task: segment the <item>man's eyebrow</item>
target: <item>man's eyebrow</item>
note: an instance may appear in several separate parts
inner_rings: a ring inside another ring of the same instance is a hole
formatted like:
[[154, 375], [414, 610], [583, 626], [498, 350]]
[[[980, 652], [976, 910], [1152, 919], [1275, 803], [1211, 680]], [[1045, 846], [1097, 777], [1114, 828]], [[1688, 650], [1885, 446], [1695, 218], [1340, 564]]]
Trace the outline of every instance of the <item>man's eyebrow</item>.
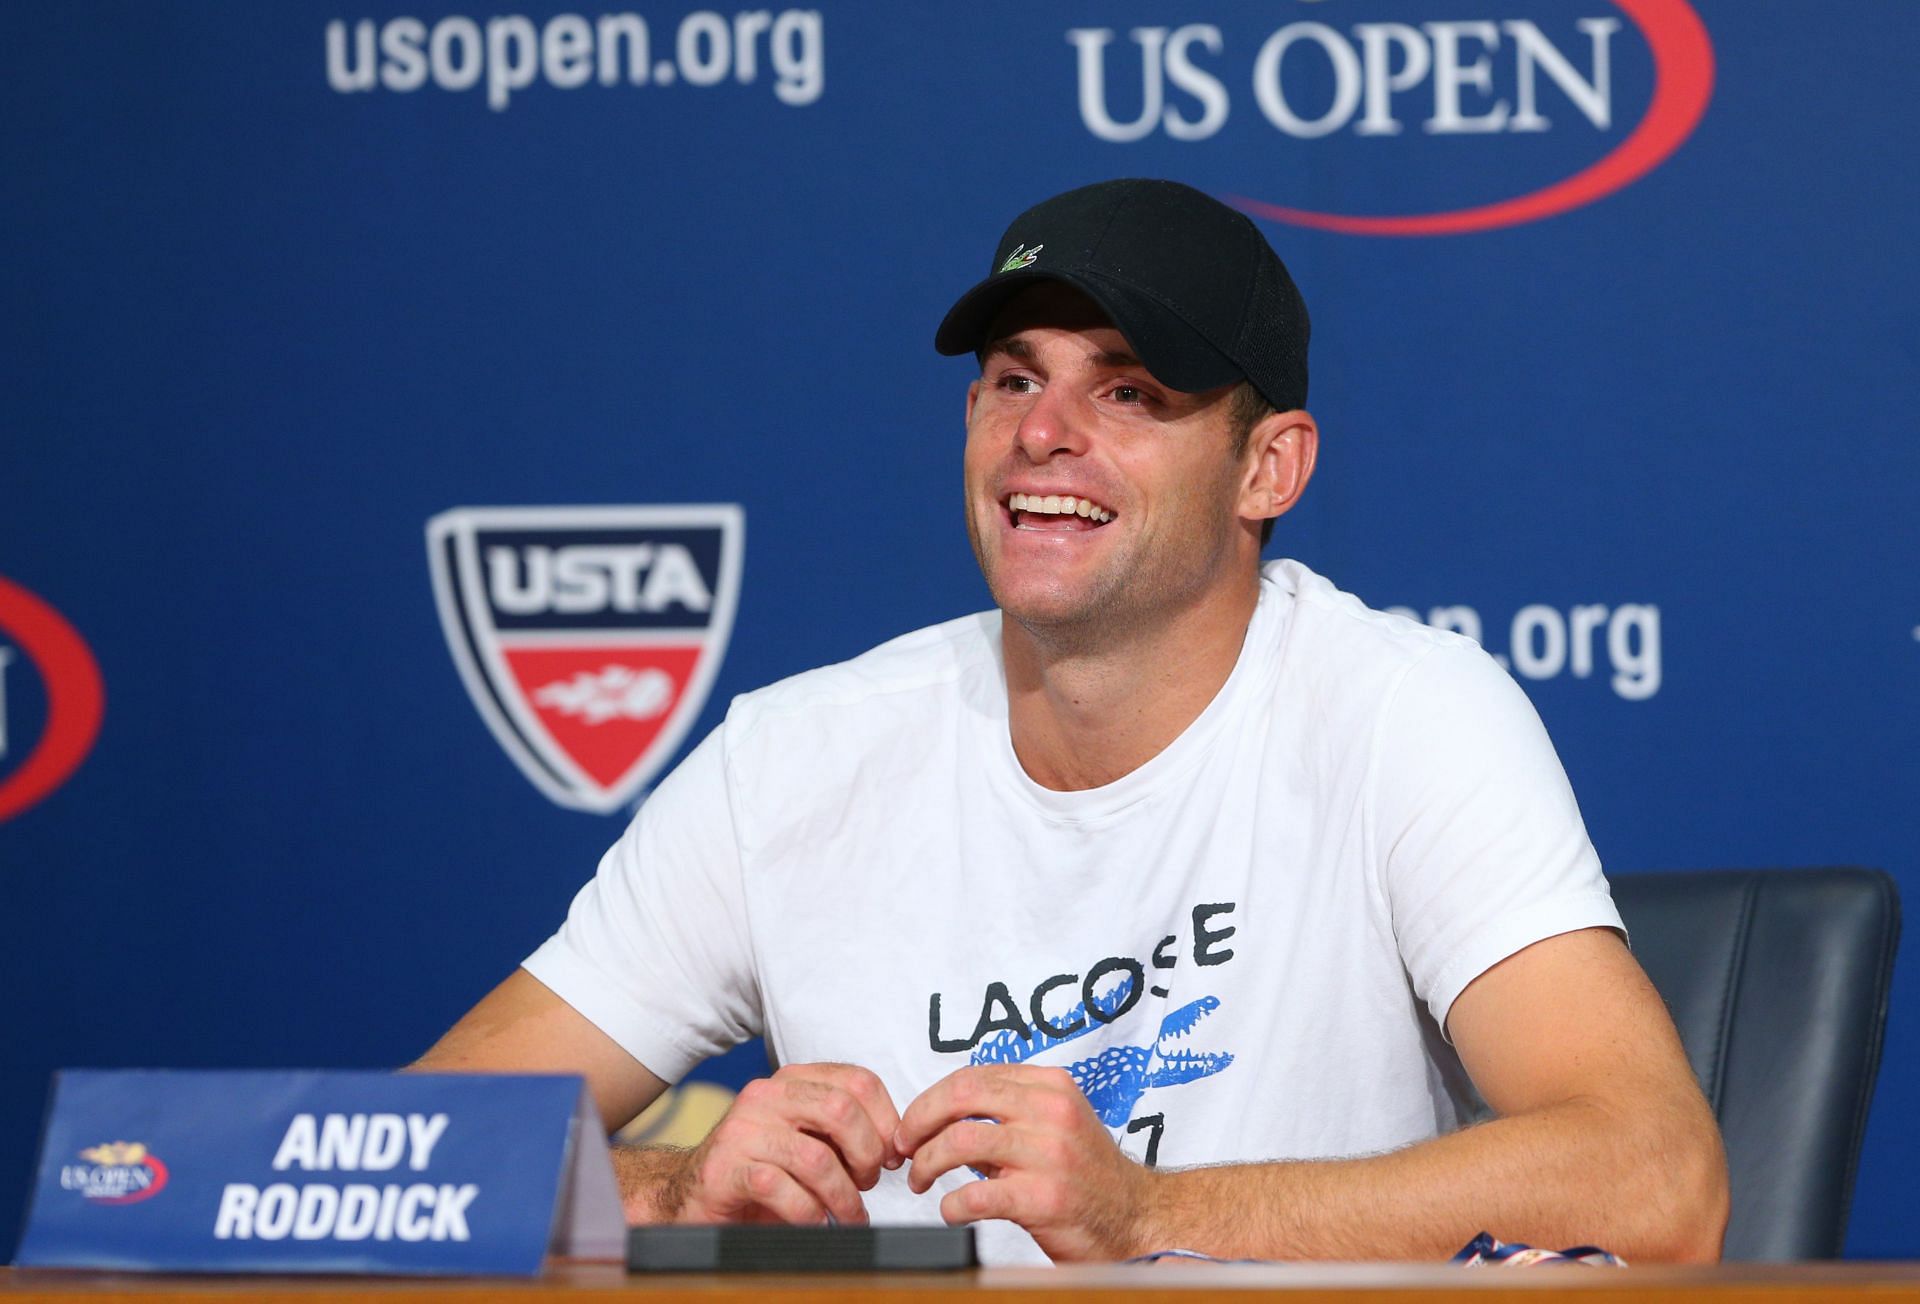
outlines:
[[[989, 341], [982, 349], [980, 355], [982, 363], [998, 354], [1024, 361], [1031, 361], [1034, 356], [1033, 348], [1027, 340], [1013, 337], [1002, 337]], [[1125, 351], [1100, 351], [1090, 356], [1090, 361], [1103, 368], [1122, 369], [1143, 368], [1144, 365], [1138, 357]]]

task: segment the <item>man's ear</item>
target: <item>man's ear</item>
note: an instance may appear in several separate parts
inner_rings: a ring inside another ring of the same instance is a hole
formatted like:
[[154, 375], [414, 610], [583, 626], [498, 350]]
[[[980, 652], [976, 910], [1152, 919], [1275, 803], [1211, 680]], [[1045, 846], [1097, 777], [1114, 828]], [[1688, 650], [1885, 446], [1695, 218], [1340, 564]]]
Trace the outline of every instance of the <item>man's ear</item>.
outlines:
[[966, 397], [965, 414], [966, 425], [970, 430], [971, 422], [971, 416], [976, 403], [981, 384], [980, 379], [976, 379], [968, 385]]
[[1295, 506], [1311, 477], [1317, 457], [1318, 435], [1317, 425], [1309, 413], [1298, 409], [1264, 416], [1249, 433], [1246, 454], [1248, 461], [1239, 513], [1243, 519], [1264, 520], [1278, 517]]

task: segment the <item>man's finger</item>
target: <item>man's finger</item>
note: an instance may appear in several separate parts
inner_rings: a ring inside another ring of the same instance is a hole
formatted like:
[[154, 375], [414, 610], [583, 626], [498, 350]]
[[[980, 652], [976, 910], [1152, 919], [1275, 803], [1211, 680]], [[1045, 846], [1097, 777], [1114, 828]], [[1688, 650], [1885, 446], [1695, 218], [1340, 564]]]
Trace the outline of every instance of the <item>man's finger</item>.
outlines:
[[971, 1182], [947, 1194], [941, 1201], [940, 1212], [945, 1223], [955, 1226], [990, 1219], [1002, 1219], [1020, 1223], [1024, 1226], [1033, 1220], [1026, 1193], [1031, 1184], [1020, 1178], [999, 1178]]
[[878, 1133], [866, 1106], [854, 1094], [835, 1083], [797, 1075], [775, 1082], [779, 1097], [777, 1106], [782, 1116], [796, 1126], [830, 1143], [844, 1162], [844, 1167], [862, 1189], [871, 1189], [877, 1182], [880, 1169], [892, 1155], [890, 1133]]
[[970, 1118], [992, 1118], [1004, 1122], [1019, 1116], [1020, 1105], [1034, 1089], [1031, 1082], [1041, 1080], [1016, 1070], [1028, 1066], [973, 1066], [957, 1069], [926, 1090], [906, 1108], [894, 1144], [902, 1155], [912, 1156], [929, 1138], [955, 1122]]
[[794, 1067], [792, 1071], [795, 1075], [833, 1084], [848, 1093], [865, 1111], [882, 1146], [881, 1164], [888, 1169], [899, 1167], [901, 1157], [892, 1147], [892, 1139], [900, 1121], [899, 1112], [884, 1084], [876, 1074], [862, 1066], [834, 1063], [821, 1063]]
[[745, 1164], [736, 1169], [733, 1194], [742, 1210], [756, 1207], [769, 1210], [786, 1223], [811, 1225], [826, 1221], [827, 1208], [803, 1187], [795, 1178], [776, 1164], [760, 1161]]
[[924, 1193], [944, 1174], [963, 1165], [997, 1172], [1016, 1162], [1020, 1144], [1013, 1129], [991, 1122], [963, 1120], [949, 1125], [923, 1143], [910, 1162], [909, 1187], [917, 1194]]
[[869, 1217], [859, 1194], [838, 1153], [819, 1138], [801, 1133], [793, 1133], [784, 1138], [776, 1157], [779, 1166], [804, 1187], [806, 1191], [840, 1222], [847, 1224], [866, 1224]]

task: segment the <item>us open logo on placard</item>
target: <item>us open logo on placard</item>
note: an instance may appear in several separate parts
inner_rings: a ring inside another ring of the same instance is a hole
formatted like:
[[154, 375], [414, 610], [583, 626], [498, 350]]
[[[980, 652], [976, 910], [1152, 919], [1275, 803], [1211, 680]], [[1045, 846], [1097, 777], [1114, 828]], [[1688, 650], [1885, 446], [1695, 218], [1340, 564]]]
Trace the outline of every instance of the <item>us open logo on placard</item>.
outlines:
[[83, 1163], [62, 1165], [59, 1182], [63, 1189], [76, 1192], [91, 1203], [103, 1205], [122, 1205], [140, 1202], [158, 1194], [168, 1184], [169, 1174], [166, 1165], [141, 1142], [113, 1141], [81, 1150], [78, 1155]]
[[506, 752], [539, 790], [561, 806], [600, 813], [615, 812], [641, 791], [675, 751], [702, 708], [726, 649], [738, 600], [745, 519], [739, 504], [720, 505], [455, 508], [431, 519], [427, 531], [436, 601], [450, 650], [474, 704]]

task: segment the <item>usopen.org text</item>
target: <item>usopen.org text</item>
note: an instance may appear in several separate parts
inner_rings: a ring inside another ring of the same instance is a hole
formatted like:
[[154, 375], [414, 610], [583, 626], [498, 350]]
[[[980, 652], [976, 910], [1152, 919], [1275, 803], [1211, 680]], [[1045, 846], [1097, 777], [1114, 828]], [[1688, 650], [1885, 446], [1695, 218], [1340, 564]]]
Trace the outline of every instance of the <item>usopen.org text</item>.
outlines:
[[1523, 606], [1507, 625], [1507, 645], [1504, 651], [1489, 642], [1481, 615], [1474, 607], [1462, 605], [1435, 606], [1424, 614], [1405, 606], [1386, 607], [1386, 611], [1462, 634], [1485, 646], [1498, 662], [1524, 680], [1547, 680], [1565, 673], [1582, 680], [1603, 669], [1610, 689], [1623, 699], [1638, 701], [1654, 697], [1662, 683], [1660, 608], [1652, 604], [1631, 603], [1610, 607], [1604, 604], [1574, 604], [1565, 611], [1545, 603]]
[[704, 10], [687, 13], [668, 34], [655, 32], [644, 16], [628, 12], [597, 15], [559, 13], [539, 25], [524, 15], [498, 15], [481, 20], [454, 14], [428, 24], [414, 17], [330, 21], [325, 28], [325, 69], [329, 87], [342, 94], [380, 90], [405, 93], [429, 87], [461, 93], [484, 85], [486, 102], [495, 112], [507, 110], [515, 95], [539, 83], [564, 92], [586, 87], [717, 86], [725, 82], [754, 85], [766, 69], [774, 95], [783, 105], [802, 106], [818, 101], [824, 89], [824, 34], [819, 10], [743, 11], [730, 15]]

